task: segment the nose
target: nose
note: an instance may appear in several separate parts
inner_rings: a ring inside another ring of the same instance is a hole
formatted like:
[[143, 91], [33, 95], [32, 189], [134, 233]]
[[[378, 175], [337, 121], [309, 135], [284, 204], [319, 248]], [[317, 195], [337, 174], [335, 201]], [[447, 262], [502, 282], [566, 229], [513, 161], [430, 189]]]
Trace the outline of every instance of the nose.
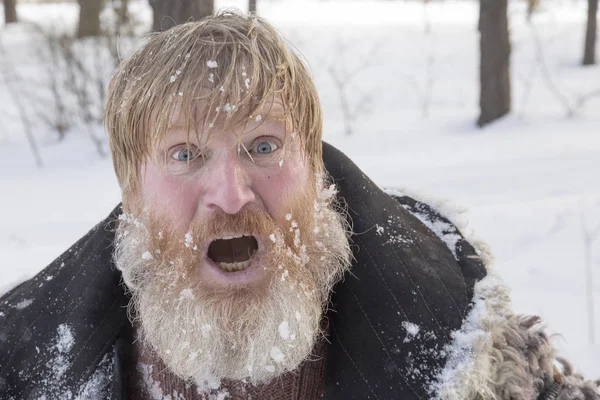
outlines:
[[256, 198], [251, 186], [251, 181], [243, 166], [235, 157], [221, 157], [217, 160], [213, 160], [213, 164], [209, 175], [207, 187], [204, 198], [204, 202], [207, 207], [212, 209], [217, 208], [228, 214], [236, 214], [245, 206], [253, 202]]

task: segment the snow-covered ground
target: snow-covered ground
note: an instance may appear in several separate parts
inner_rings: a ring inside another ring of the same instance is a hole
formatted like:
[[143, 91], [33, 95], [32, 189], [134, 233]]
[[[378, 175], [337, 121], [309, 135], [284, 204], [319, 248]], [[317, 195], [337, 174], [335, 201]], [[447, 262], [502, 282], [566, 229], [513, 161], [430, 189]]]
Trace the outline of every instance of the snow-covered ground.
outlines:
[[[303, 52], [311, 67], [322, 98], [325, 115], [325, 139], [345, 151], [376, 183], [446, 200], [469, 211], [465, 214], [477, 236], [488, 242], [496, 257], [495, 267], [510, 285], [515, 310], [542, 316], [562, 353], [590, 377], [600, 377], [600, 233], [591, 246], [596, 331], [594, 344], [590, 344], [586, 297], [584, 232], [600, 225], [600, 94], [586, 99], [586, 94], [600, 91], [600, 67], [581, 68], [586, 9], [584, 0], [547, 0], [533, 20], [533, 28], [526, 23], [524, 4], [511, 2], [510, 13], [512, 48], [513, 114], [481, 131], [474, 126], [478, 110], [478, 63], [477, 4], [473, 1], [446, 0], [427, 4], [408, 1], [338, 1], [259, 0], [260, 13], [273, 22]], [[14, 105], [0, 81], [0, 293], [35, 274], [107, 214], [118, 203], [120, 194], [109, 159], [100, 159], [85, 132], [72, 132], [60, 144], [49, 131], [36, 131], [45, 168], [36, 169]], [[21, 26], [0, 27], [0, 39], [8, 54], [18, 59], [18, 71], [25, 76], [40, 67], [27, 50], [33, 45]], [[76, 18], [76, 8], [70, 4], [53, 5], [23, 4], [17, 9], [24, 20], [54, 21], [67, 26]], [[348, 99], [353, 134], [347, 137], [340, 102], [342, 92]], [[134, 2], [137, 17], [148, 22], [151, 13], [144, 3]], [[216, 1], [218, 7], [235, 6], [244, 9], [246, 1]], [[347, 83], [342, 90], [334, 84], [334, 76]], [[543, 56], [539, 55], [535, 37], [539, 38]], [[550, 84], [545, 80], [544, 67], [549, 71]]]

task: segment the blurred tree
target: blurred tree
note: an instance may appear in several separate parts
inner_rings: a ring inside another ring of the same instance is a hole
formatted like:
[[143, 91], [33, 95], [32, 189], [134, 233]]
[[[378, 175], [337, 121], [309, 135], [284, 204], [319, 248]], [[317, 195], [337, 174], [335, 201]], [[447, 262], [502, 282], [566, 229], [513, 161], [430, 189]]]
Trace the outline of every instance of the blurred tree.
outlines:
[[[128, 4], [129, 0], [120, 0], [119, 5], [118, 3], [118, 8], [116, 8], [118, 21], [118, 27], [122, 27], [128, 23], [129, 21]], [[111, 0], [114, 2], [115, 4], [115, 0]]]
[[80, 6], [79, 19], [77, 33], [77, 37], [80, 38], [92, 36], [99, 36], [101, 32], [100, 17], [100, 13], [104, 7], [104, 0], [78, 0]]
[[540, 0], [527, 0], [527, 19], [528, 21], [531, 20], [533, 13], [538, 9], [539, 3]]
[[588, 9], [587, 24], [585, 41], [584, 52], [583, 65], [591, 65], [595, 64], [596, 36], [597, 38], [597, 22], [598, 0], [588, 0]]
[[6, 24], [11, 23], [17, 22], [18, 18], [17, 19], [16, 6], [16, 0], [4, 0], [4, 6], [5, 22]]
[[250, 13], [256, 13], [257, 0], [249, 0], [249, 4], [248, 11]]
[[478, 119], [478, 126], [483, 126], [507, 114], [510, 110], [511, 103], [510, 72], [510, 47], [507, 12], [508, 0], [480, 0], [479, 30], [480, 34], [480, 115]]
[[153, 10], [153, 31], [164, 31], [176, 25], [187, 22], [189, 20], [197, 20], [213, 14], [214, 4], [214, 0], [148, 0]]

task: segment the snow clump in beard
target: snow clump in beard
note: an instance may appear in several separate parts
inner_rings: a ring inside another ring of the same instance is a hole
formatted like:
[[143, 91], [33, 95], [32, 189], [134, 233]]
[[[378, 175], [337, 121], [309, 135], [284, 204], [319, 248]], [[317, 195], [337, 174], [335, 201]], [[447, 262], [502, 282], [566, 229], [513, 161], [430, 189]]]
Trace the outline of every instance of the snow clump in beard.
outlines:
[[[315, 190], [284, 206], [288, 211], [278, 224], [266, 212], [246, 209], [235, 215], [216, 213], [203, 221], [194, 221], [191, 231], [183, 237], [170, 232], [160, 218], [145, 213], [138, 219], [124, 213], [120, 218], [115, 246], [115, 265], [122, 271], [124, 281], [131, 293], [130, 314], [141, 333], [145, 345], [155, 352], [172, 372], [185, 380], [193, 380], [202, 388], [208, 383], [228, 379], [237, 380], [248, 379], [253, 383], [262, 383], [296, 368], [310, 355], [320, 333], [320, 320], [333, 286], [349, 267], [351, 254], [348, 240], [345, 213], [336, 209], [336, 190], [334, 185], [326, 187], [325, 180], [318, 175]], [[203, 268], [200, 251], [194, 243], [202, 243], [210, 238], [234, 230], [268, 238], [262, 241], [265, 248], [260, 259], [260, 267], [266, 269], [268, 282], [258, 285], [208, 286], [194, 277], [193, 270]]]

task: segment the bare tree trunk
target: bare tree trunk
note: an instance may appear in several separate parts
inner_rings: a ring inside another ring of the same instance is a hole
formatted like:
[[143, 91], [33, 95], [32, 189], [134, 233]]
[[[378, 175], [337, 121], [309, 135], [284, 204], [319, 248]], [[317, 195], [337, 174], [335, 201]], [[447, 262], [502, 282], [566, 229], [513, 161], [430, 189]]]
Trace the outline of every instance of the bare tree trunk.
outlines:
[[598, 0], [588, 0], [588, 12], [586, 33], [584, 51], [583, 65], [591, 65], [595, 64], [596, 36], [597, 38], [597, 22]]
[[480, 115], [478, 119], [478, 126], [483, 126], [505, 115], [510, 111], [511, 103], [510, 72], [510, 55], [511, 51], [509, 37], [507, 11], [508, 0], [480, 0], [480, 13], [479, 20], [480, 42]]
[[99, 36], [101, 32], [100, 19], [100, 13], [104, 6], [104, 0], [79, 0], [80, 9], [77, 36], [79, 38], [94, 36]]
[[214, 6], [214, 0], [148, 0], [153, 10], [153, 31], [164, 31], [176, 25], [191, 21], [196, 21], [213, 14]]
[[5, 22], [6, 24], [11, 23], [17, 22], [18, 18], [17, 19], [16, 6], [16, 0], [4, 0], [4, 6]]
[[249, 6], [248, 11], [249, 13], [253, 13], [255, 14], [257, 10], [257, 0], [249, 0]]

